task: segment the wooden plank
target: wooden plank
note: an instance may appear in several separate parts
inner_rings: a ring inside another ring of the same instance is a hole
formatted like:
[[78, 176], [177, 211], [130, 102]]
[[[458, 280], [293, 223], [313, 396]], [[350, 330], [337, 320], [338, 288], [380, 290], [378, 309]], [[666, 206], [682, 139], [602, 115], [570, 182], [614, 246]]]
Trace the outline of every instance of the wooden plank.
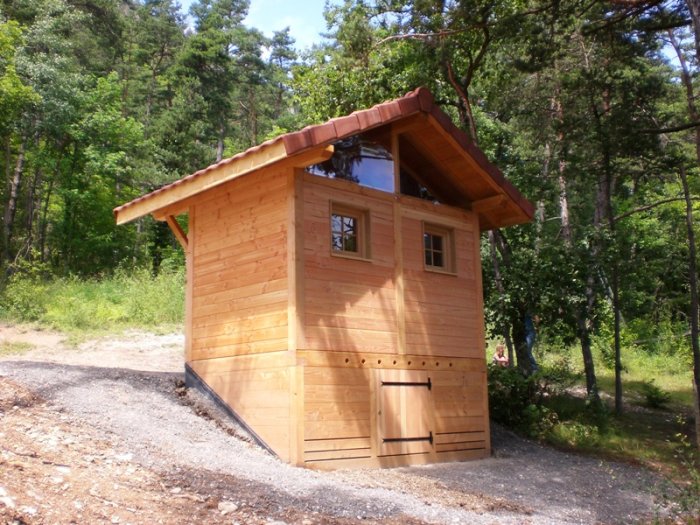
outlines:
[[[482, 349], [485, 347], [485, 323], [483, 309], [483, 292], [482, 275], [479, 240], [478, 225], [478, 219], [475, 215], [472, 220], [475, 227], [473, 238], [473, 245], [475, 266], [474, 273], [476, 282], [475, 287], [477, 299], [477, 308], [480, 313], [478, 318], [479, 324], [476, 334], [476, 339], [479, 343]], [[483, 399], [482, 411], [485, 422], [484, 426], [486, 434], [485, 439], [485, 446], [486, 450], [490, 455], [491, 449], [491, 444], [489, 418], [488, 396], [487, 391], [487, 381], [485, 375], [482, 384], [482, 401]]]
[[480, 431], [487, 431], [488, 427], [488, 424], [484, 416], [465, 416], [455, 417], [443, 416], [439, 414], [435, 414], [435, 433], [442, 433], [463, 432]]
[[[407, 352], [406, 339], [407, 325], [405, 307], [405, 291], [403, 257], [403, 244], [402, 213], [401, 206], [395, 202], [393, 206], [394, 216], [394, 225], [395, 251], [394, 255], [395, 259], [395, 293], [396, 313], [397, 323], [396, 327], [397, 333], [397, 353], [404, 356]], [[398, 162], [395, 162], [395, 179], [399, 181], [399, 188], [400, 184], [399, 168]], [[398, 139], [396, 135], [393, 135], [393, 146], [398, 154]]]
[[367, 458], [371, 457], [371, 448], [362, 448], [360, 449], [348, 449], [327, 451], [309, 452], [304, 452], [304, 462], [326, 460], [348, 459], [361, 458]]
[[247, 331], [252, 331], [261, 330], [286, 326], [287, 322], [287, 313], [281, 310], [270, 313], [264, 313], [241, 317], [240, 319], [230, 318], [226, 321], [221, 323], [204, 326], [195, 327], [194, 332], [197, 339], [237, 334], [243, 333]]
[[304, 409], [304, 421], [341, 421], [364, 420], [369, 420], [370, 415], [368, 402], [357, 402], [353, 403], [345, 402], [307, 402]]
[[221, 245], [211, 249], [209, 252], [201, 254], [195, 248], [195, 258], [198, 265], [205, 265], [219, 261], [226, 261], [228, 265], [234, 264], [238, 264], [256, 260], [262, 257], [270, 257], [273, 253], [283, 258], [286, 257], [286, 231], [272, 233], [267, 235], [256, 237], [253, 241], [247, 240], [241, 241], [240, 243], [227, 245], [222, 243]]
[[[248, 370], [222, 371], [214, 372], [208, 371], [201, 376], [210, 381], [225, 384], [231, 383], [230, 386], [235, 392], [239, 390], [252, 392], [261, 391], [263, 392], [275, 389], [285, 392], [288, 388], [288, 380], [290, 376], [290, 367], [278, 368], [268, 368]], [[289, 403], [285, 401], [285, 406]]]
[[271, 244], [278, 242], [280, 238], [286, 237], [287, 226], [281, 213], [274, 216], [267, 216], [264, 220], [252, 222], [239, 222], [228, 230], [212, 225], [212, 230], [216, 232], [217, 237], [208, 239], [202, 239], [197, 248], [197, 258], [204, 263], [211, 259], [210, 254], [215, 254], [214, 258], [218, 260], [218, 252], [225, 249], [231, 252], [235, 255], [239, 252], [243, 252], [249, 249], [263, 244], [266, 240]]
[[305, 396], [304, 395], [304, 372], [303, 367], [296, 366], [291, 369], [289, 387], [289, 394], [290, 398], [289, 409], [289, 434], [290, 438], [289, 445], [291, 458], [291, 462], [295, 465], [299, 465], [303, 464], [304, 444], [304, 428], [303, 421]]
[[136, 202], [132, 201], [128, 207], [114, 210], [117, 224], [122, 224], [169, 206], [175, 203], [219, 185], [225, 182], [246, 174], [252, 171], [279, 161], [286, 157], [286, 152], [282, 141], [277, 141], [247, 153], [235, 161], [220, 165], [195, 177], [190, 178], [174, 186], [172, 185], [157, 193], [150, 194], [148, 198]]
[[167, 223], [174, 235], [176, 239], [184, 250], [187, 250], [188, 241], [187, 236], [173, 215], [169, 215], [165, 218]]
[[286, 300], [288, 282], [287, 277], [283, 278], [251, 284], [204, 295], [196, 295], [194, 299], [194, 307], [209, 306], [220, 303], [232, 301], [239, 302], [250, 302], [250, 304], [261, 304], [260, 300], [261, 296], [268, 296], [268, 299], [283, 296]]
[[490, 453], [484, 449], [477, 449], [475, 450], [449, 451], [432, 454], [431, 453], [363, 458], [350, 458], [333, 460], [309, 461], [305, 462], [306, 467], [319, 470], [385, 468], [391, 468], [412, 465], [419, 465], [431, 463], [464, 461], [484, 458], [489, 457]]
[[193, 347], [192, 349], [194, 315], [193, 304], [194, 290], [193, 292], [194, 280], [194, 251], [193, 247], [197, 238], [195, 233], [196, 221], [196, 210], [194, 207], [189, 209], [188, 218], [188, 229], [190, 232], [190, 238], [185, 253], [186, 274], [185, 293], [185, 320], [184, 324], [185, 346], [185, 362], [188, 363], [193, 360]]
[[309, 367], [366, 368], [389, 369], [417, 369], [432, 370], [484, 372], [486, 367], [484, 358], [460, 358], [441, 356], [429, 356], [411, 354], [403, 355], [377, 353], [371, 352], [350, 352], [317, 350], [308, 348], [297, 350], [297, 359], [299, 363]]
[[436, 395], [434, 396], [435, 412], [445, 417], [479, 416], [483, 416], [484, 414], [482, 410], [483, 404], [483, 400], [481, 396], [478, 398], [464, 399], [460, 402], [449, 401], [441, 399]]
[[304, 435], [306, 440], [344, 438], [359, 438], [369, 435], [370, 429], [370, 425], [368, 420], [358, 420], [354, 421], [325, 421], [317, 422], [311, 421], [305, 422], [305, 430]]
[[369, 370], [365, 369], [351, 368], [334, 368], [324, 367], [304, 366], [304, 380], [306, 385], [354, 385], [358, 386], [363, 385], [369, 387]]
[[[326, 160], [332, 156], [334, 146], [322, 146], [314, 148], [293, 156], [287, 156], [285, 148], [282, 141], [274, 141], [249, 151], [230, 162], [224, 163], [178, 184], [152, 194], [146, 199], [131, 203], [127, 208], [115, 209], [115, 217], [118, 225], [148, 214], [170, 206], [244, 175], [275, 164], [280, 170], [290, 166], [305, 167]], [[177, 214], [175, 209], [171, 214]]]
[[[216, 315], [225, 316], [230, 316], [229, 319], [235, 320], [242, 319], [250, 315], [254, 315], [266, 312], [284, 311], [287, 304], [285, 295], [281, 292], [273, 295], [267, 294], [261, 296], [229, 301], [225, 303], [216, 304], [200, 307], [195, 313], [195, 318], [202, 321]], [[208, 321], [203, 324], [210, 324]]]
[[365, 436], [357, 438], [345, 438], [327, 439], [305, 440], [304, 444], [305, 452], [316, 452], [342, 450], [368, 448], [370, 448], [371, 440], [369, 436]]
[[295, 359], [294, 355], [286, 351], [272, 353], [227, 357], [213, 359], [192, 361], [190, 364], [197, 374], [203, 377], [204, 375], [239, 371], [256, 370], [260, 370], [268, 368], [277, 368], [291, 366], [295, 366]]
[[441, 444], [481, 441], [482, 443], [486, 436], [486, 432], [465, 432], [463, 433], [439, 433], [435, 434], [435, 444]]
[[287, 329], [286, 325], [262, 329], [250, 330], [246, 330], [218, 336], [206, 337], [195, 337], [193, 344], [195, 349], [207, 348], [236, 345], [261, 341], [266, 341], [287, 338]]
[[217, 261], [213, 263], [216, 267], [212, 269], [211, 265], [203, 265], [196, 274], [196, 286], [201, 289], [219, 283], [224, 283], [227, 287], [240, 286], [260, 282], [264, 279], [263, 275], [272, 280], [282, 278], [287, 276], [287, 269], [285, 263], [284, 265], [276, 253], [274, 256], [249, 262], [245, 264], [226, 265], [224, 261]]
[[287, 340], [286, 335], [282, 338], [269, 340], [263, 340], [246, 343], [224, 345], [216, 347], [194, 347], [192, 353], [193, 360], [202, 360], [244, 355], [260, 353], [271, 353], [286, 350]]
[[481, 440], [482, 441], [474, 441], [454, 443], [440, 444], [436, 444], [435, 447], [436, 452], [460, 451], [465, 450], [481, 450], [485, 449], [486, 445], [485, 441]]
[[377, 374], [377, 411], [378, 417], [377, 434], [379, 455], [409, 454], [414, 453], [428, 452], [432, 451], [432, 445], [428, 440], [422, 441], [404, 441], [392, 442], [386, 440], [408, 438], [427, 437], [433, 431], [431, 391], [427, 387], [396, 385], [390, 383], [427, 383], [429, 375], [428, 371], [394, 370], [380, 370]]
[[283, 315], [285, 311], [286, 302], [280, 301], [244, 309], [240, 309], [232, 310], [226, 307], [214, 308], [214, 313], [206, 315], [200, 315], [195, 318], [193, 326], [194, 329], [203, 328], [223, 324], [234, 324], [242, 320], [258, 316], [279, 315]]
[[354, 311], [346, 312], [322, 314], [310, 312], [307, 312], [305, 319], [308, 327], [314, 326], [320, 328], [327, 327], [351, 330], [367, 330], [388, 332], [396, 328], [395, 316], [388, 311], [386, 317], [382, 315], [375, 317], [353, 315]]
[[325, 402], [364, 403], [369, 403], [369, 385], [305, 385], [305, 401], [307, 405], [310, 404]]
[[384, 304], [394, 304], [395, 296], [392, 283], [390, 279], [380, 288], [369, 286], [361, 282], [340, 282], [329, 279], [319, 280], [308, 276], [306, 274], [306, 289], [307, 293], [316, 293], [332, 295], [341, 295], [353, 298], [358, 298], [367, 297], [376, 298]]
[[352, 328], [340, 328], [325, 326], [312, 326], [307, 324], [305, 330], [308, 341], [318, 340], [324, 342], [326, 348], [333, 349], [335, 344], [338, 344], [338, 350], [341, 347], [351, 347], [360, 349], [379, 348], [385, 348], [388, 346], [393, 350], [396, 344], [395, 339], [396, 332], [387, 330], [374, 330], [363, 328], [356, 329]]
[[[466, 213], [460, 216], [438, 212], [416, 209], [414, 201], [410, 206], [402, 206], [403, 216], [420, 221], [424, 221], [462, 230], [471, 232], [473, 227]], [[444, 205], [440, 205], [441, 209]]]
[[298, 345], [305, 341], [304, 328], [304, 306], [305, 302], [304, 269], [305, 264], [304, 253], [304, 233], [303, 229], [304, 203], [304, 196], [303, 173], [298, 170], [292, 170], [289, 176], [288, 189], [289, 198], [288, 211], [289, 236], [287, 254], [288, 261], [289, 289], [288, 323], [289, 327], [289, 349], [295, 351]]

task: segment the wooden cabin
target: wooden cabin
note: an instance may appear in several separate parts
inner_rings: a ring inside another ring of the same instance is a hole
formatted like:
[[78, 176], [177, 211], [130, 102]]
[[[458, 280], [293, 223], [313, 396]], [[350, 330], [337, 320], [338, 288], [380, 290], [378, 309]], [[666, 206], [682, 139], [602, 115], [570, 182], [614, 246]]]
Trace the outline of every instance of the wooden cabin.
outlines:
[[[119, 225], [149, 214], [168, 223], [187, 253], [185, 366], [189, 384], [205, 385], [266, 446], [287, 463], [316, 468], [391, 466], [482, 458], [490, 454], [479, 232], [530, 221], [533, 208], [435, 104], [432, 95], [421, 87], [404, 97], [275, 138], [114, 209]], [[174, 219], [187, 213], [186, 234]]]

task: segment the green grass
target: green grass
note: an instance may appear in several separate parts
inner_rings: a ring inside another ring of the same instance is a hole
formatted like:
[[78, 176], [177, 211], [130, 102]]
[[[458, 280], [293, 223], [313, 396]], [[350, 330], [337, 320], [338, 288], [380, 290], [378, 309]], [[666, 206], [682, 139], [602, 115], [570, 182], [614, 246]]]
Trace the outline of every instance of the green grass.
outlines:
[[[599, 387], [604, 406], [601, 411], [592, 410], [585, 399], [585, 386], [580, 349], [576, 346], [565, 348], [547, 348], [544, 344], [536, 348], [537, 361], [545, 367], [565, 363], [570, 370], [581, 376], [574, 387], [547, 398], [545, 406], [558, 414], [558, 422], [541, 438], [546, 442], [563, 449], [621, 461], [645, 465], [666, 475], [675, 481], [680, 490], [686, 490], [689, 509], [700, 504], [700, 457], [688, 442], [692, 432], [692, 424], [689, 420], [693, 404], [692, 367], [686, 354], [661, 352], [654, 354], [634, 345], [622, 349], [624, 412], [619, 416], [614, 415], [614, 370], [598, 349], [594, 349], [594, 359]], [[648, 408], [644, 387], [651, 383], [671, 396], [665, 408]], [[487, 349], [487, 359], [491, 358], [493, 351]]]
[[32, 344], [21, 342], [0, 341], [0, 357], [4, 356], [17, 355], [23, 354], [33, 348]]
[[184, 314], [184, 271], [164, 273], [154, 277], [144, 269], [128, 273], [123, 270], [108, 278], [96, 279], [69, 278], [46, 281], [23, 278], [14, 278], [0, 294], [0, 319], [17, 323], [35, 323], [71, 334], [112, 332], [130, 328], [157, 328], [181, 326]]

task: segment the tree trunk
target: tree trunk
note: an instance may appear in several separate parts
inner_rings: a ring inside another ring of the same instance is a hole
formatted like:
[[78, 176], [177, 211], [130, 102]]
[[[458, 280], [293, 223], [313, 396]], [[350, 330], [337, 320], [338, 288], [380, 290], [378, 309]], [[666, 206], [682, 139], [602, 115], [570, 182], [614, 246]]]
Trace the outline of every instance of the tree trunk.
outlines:
[[[700, 349], [698, 339], [698, 301], [696, 255], [696, 249], [693, 226], [692, 205], [685, 170], [682, 166], [680, 172], [686, 204], [686, 217], [689, 247], [689, 273], [691, 296], [691, 342], [694, 372], [693, 378], [696, 445], [700, 449]], [[697, 121], [698, 115], [695, 99], [692, 79], [683, 53], [673, 31], [668, 31], [671, 43], [681, 66], [681, 78], [685, 88], [689, 115], [692, 121]], [[696, 60], [700, 59], [700, 0], [687, 0], [693, 22], [696, 47]], [[697, 162], [700, 166], [700, 128], [695, 127], [695, 145]]]
[[684, 167], [680, 168], [680, 176], [686, 203], [686, 219], [689, 253], [690, 299], [690, 310], [691, 342], [693, 357], [693, 365], [694, 410], [696, 445], [700, 450], [700, 348], [699, 335], [700, 331], [699, 322], [698, 286], [696, 260], [696, 246], [693, 226], [692, 203], [686, 175]]
[[225, 132], [225, 125], [221, 124], [219, 131], [219, 134], [217, 142], [216, 157], [216, 161], [217, 163], [221, 161], [223, 157], [224, 146]]
[[4, 250], [3, 259], [9, 262], [12, 260], [11, 245], [14, 221], [16, 213], [18, 194], [24, 165], [25, 155], [25, 139], [23, 138], [20, 147], [14, 171], [8, 186], [8, 198], [4, 212], [3, 235], [3, 246]]
[[[504, 295], [505, 291], [500, 270], [500, 265], [498, 259], [495, 235], [495, 231], [489, 231], [488, 235], [491, 260], [494, 271], [494, 279], [497, 291], [502, 296]], [[508, 352], [509, 362], [509, 366], [513, 366], [514, 362], [513, 355], [513, 344], [509, 335], [509, 331], [506, 327], [503, 333]], [[499, 308], [502, 318], [506, 317], [504, 312], [499, 303]]]
[[[564, 142], [563, 126], [557, 134], [557, 139], [559, 154], [557, 181], [559, 192], [559, 208], [562, 236], [567, 249], [572, 250], [574, 245], [573, 234], [570, 223], [570, 217], [568, 195], [568, 182], [566, 178], [566, 171], [567, 165]], [[598, 400], [597, 382], [591, 348], [590, 331], [588, 323], [588, 312], [592, 309], [587, 306], [583, 308], [577, 308], [574, 313], [577, 325], [577, 335], [580, 342], [586, 380], [587, 394]], [[592, 268], [587, 282], [586, 293], [587, 305], [593, 306], [594, 302], [594, 283], [592, 279]], [[552, 105], [557, 118], [561, 124], [564, 120], [563, 108], [556, 94]]]

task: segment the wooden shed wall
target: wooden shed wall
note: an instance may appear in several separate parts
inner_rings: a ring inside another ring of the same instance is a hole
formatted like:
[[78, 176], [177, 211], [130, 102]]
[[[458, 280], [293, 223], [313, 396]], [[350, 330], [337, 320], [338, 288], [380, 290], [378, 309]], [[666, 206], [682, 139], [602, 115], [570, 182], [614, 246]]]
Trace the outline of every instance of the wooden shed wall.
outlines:
[[[474, 214], [410, 198], [396, 197], [351, 184], [305, 175], [303, 189], [303, 292], [301, 296], [303, 325], [298, 342], [297, 362], [303, 365], [303, 449], [300, 454], [306, 467], [331, 468], [346, 466], [384, 466], [485, 457], [490, 451], [485, 371], [478, 222]], [[332, 202], [368, 211], [370, 222], [370, 260], [357, 260], [330, 254], [330, 211]], [[454, 233], [456, 269], [452, 275], [426, 271], [423, 262], [423, 222], [444, 226]], [[417, 382], [431, 380], [431, 389], [391, 390], [381, 384], [398, 379]], [[433, 442], [385, 442], [384, 437], [412, 437], [416, 433], [432, 433]]]
[[288, 272], [287, 249], [288, 223], [288, 170], [263, 170], [255, 176], [235, 180], [214, 192], [204, 193], [190, 208], [191, 229], [189, 235], [194, 263], [190, 273], [192, 281], [190, 285], [191, 301], [188, 364], [245, 422], [253, 431], [285, 460], [290, 460], [290, 396], [296, 380], [292, 360], [288, 352]]
[[[397, 309], [394, 283], [393, 196], [375, 191], [370, 193], [353, 184], [332, 181], [308, 175], [303, 189], [304, 201], [304, 269], [303, 276], [304, 298], [304, 331], [298, 348], [334, 351], [358, 351], [394, 354], [397, 349]], [[330, 211], [331, 201], [370, 211], [371, 261], [359, 260], [330, 255]]]
[[204, 199], [193, 206], [194, 224], [193, 250], [194, 264], [192, 288], [192, 361], [254, 353], [287, 350], [287, 295], [288, 283], [286, 254], [287, 244], [287, 177], [285, 172], [266, 171], [255, 177], [247, 177], [235, 180], [210, 199]]

